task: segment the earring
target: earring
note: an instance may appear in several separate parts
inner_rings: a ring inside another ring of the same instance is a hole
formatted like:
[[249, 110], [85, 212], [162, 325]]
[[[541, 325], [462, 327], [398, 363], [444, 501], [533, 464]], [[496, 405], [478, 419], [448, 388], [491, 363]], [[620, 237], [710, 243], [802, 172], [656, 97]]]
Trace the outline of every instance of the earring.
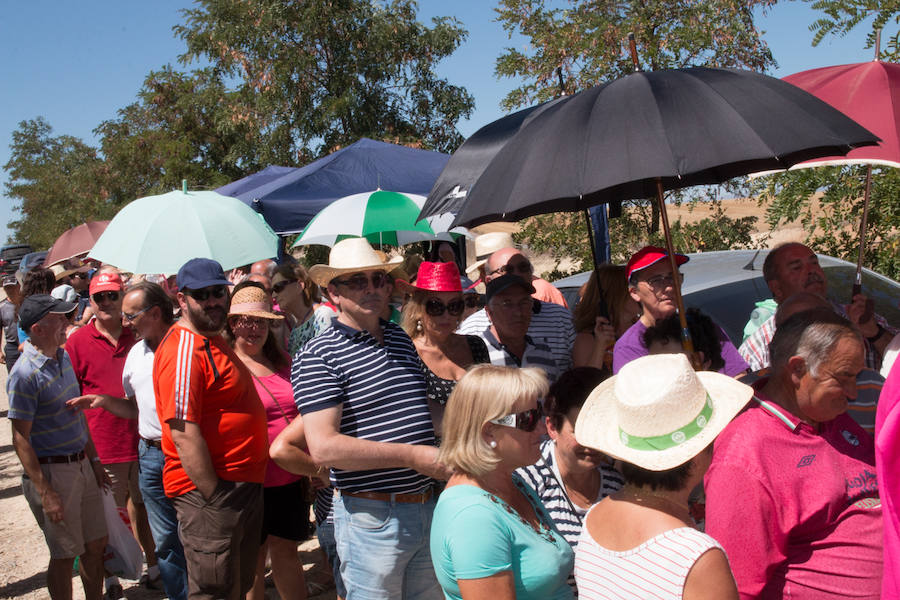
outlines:
[[418, 333], [422, 333], [423, 329], [422, 320], [418, 319], [416, 323], [416, 332]]
[[497, 447], [497, 443], [494, 439], [489, 442], [489, 446], [493, 449]]

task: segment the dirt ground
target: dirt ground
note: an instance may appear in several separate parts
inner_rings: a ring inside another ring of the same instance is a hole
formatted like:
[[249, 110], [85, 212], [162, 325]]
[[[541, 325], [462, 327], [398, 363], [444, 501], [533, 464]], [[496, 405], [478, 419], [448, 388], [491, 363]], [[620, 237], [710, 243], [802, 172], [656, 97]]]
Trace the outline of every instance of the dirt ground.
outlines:
[[[8, 403], [6, 393], [6, 367], [0, 367], [0, 446], [0, 599], [15, 598], [34, 600], [49, 598], [45, 581], [45, 573], [49, 555], [42, 535], [21, 491], [21, 479], [22, 469], [11, 443], [11, 426], [7, 419]], [[318, 542], [314, 538], [300, 545], [299, 551], [308, 580], [322, 581], [329, 578], [322, 570]], [[144, 589], [136, 582], [121, 580], [128, 600], [159, 600], [167, 597], [163, 592]], [[75, 575], [73, 579], [74, 600], [83, 600], [84, 596], [79, 577]], [[309, 600], [335, 600], [333, 585], [326, 592], [311, 596]], [[273, 587], [267, 587], [267, 597], [271, 599], [280, 598]]]

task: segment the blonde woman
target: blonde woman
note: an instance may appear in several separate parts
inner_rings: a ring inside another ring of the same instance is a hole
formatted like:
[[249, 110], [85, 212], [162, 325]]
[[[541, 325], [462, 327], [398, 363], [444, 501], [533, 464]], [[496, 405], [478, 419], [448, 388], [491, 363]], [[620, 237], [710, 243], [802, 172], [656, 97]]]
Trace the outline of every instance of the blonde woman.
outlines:
[[448, 599], [535, 600], [571, 599], [574, 595], [566, 580], [573, 567], [574, 553], [537, 496], [513, 471], [517, 468], [532, 464], [540, 458], [540, 442], [545, 431], [539, 401], [549, 392], [546, 376], [541, 369], [475, 365], [459, 381], [450, 398], [443, 422], [444, 441], [438, 459], [455, 471], [438, 501], [431, 528], [431, 554], [438, 580]]

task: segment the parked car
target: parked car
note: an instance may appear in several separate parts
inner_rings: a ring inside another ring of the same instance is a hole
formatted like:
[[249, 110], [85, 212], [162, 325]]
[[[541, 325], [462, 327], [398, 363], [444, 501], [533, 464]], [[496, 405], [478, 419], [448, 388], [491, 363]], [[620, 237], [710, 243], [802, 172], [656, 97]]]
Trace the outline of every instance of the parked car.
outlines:
[[46, 257], [49, 251], [40, 251], [38, 252], [31, 252], [22, 257], [18, 268], [23, 274], [37, 267], [43, 266]]
[[0, 247], [0, 271], [4, 274], [13, 274], [18, 268], [22, 257], [32, 252], [31, 246], [26, 244], [11, 244]]
[[[772, 297], [762, 275], [762, 266], [769, 249], [720, 251], [688, 254], [690, 261], [680, 267], [685, 276], [682, 291], [686, 307], [696, 307], [713, 318], [727, 333], [735, 345], [740, 345], [743, 338], [743, 330], [757, 302]], [[875, 301], [875, 311], [882, 315], [892, 324], [900, 325], [900, 284], [869, 269], [863, 269], [863, 292]], [[849, 303], [856, 268], [855, 264], [825, 255], [817, 255], [828, 282], [828, 296], [839, 303]], [[553, 282], [562, 292], [571, 308], [577, 304], [578, 290], [589, 278], [590, 270]]]

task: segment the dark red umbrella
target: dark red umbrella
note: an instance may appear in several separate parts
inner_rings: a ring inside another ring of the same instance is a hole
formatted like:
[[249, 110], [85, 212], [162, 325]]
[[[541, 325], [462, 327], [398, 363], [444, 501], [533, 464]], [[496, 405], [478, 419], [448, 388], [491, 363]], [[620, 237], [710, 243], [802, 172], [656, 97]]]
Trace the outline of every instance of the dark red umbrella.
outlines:
[[76, 257], [84, 256], [92, 249], [97, 240], [106, 228], [110, 220], [87, 222], [72, 228], [60, 235], [50, 249], [43, 265], [48, 267]]
[[874, 60], [869, 62], [826, 67], [801, 72], [782, 78], [787, 82], [807, 91], [844, 113], [881, 138], [877, 145], [856, 148], [843, 157], [837, 156], [818, 158], [795, 165], [792, 169], [822, 166], [868, 165], [865, 186], [863, 211], [859, 233], [860, 244], [858, 256], [856, 279], [852, 291], [853, 296], [861, 291], [861, 274], [871, 186], [872, 166], [900, 167], [900, 65]]

